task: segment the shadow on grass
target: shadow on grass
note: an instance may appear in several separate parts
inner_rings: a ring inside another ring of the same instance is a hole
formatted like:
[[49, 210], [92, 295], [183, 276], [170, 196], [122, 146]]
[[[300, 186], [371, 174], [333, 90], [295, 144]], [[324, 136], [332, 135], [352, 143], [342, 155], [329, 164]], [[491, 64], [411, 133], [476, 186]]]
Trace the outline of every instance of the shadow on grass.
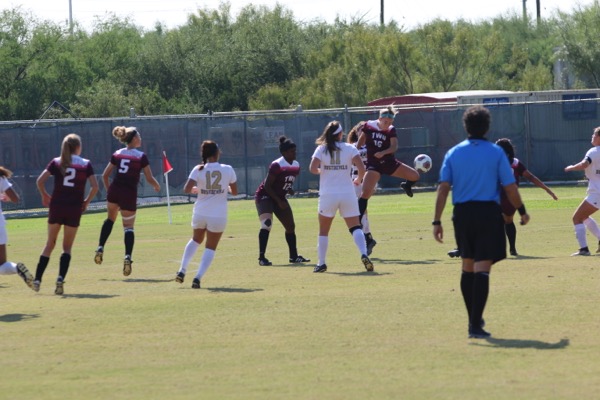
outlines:
[[376, 271], [370, 272], [363, 270], [364, 271], [350, 272], [326, 272], [326, 273], [335, 275], [346, 276], [379, 276], [389, 275], [393, 274], [388, 272], [384, 273], [380, 273]]
[[101, 281], [110, 282], [120, 282], [145, 283], [154, 283], [175, 282], [174, 278], [161, 279], [139, 278], [129, 278], [127, 279], [101, 279]]
[[439, 263], [440, 260], [436, 259], [437, 260], [423, 260], [389, 259], [382, 259], [370, 257], [371, 260], [375, 265], [380, 264], [391, 264], [414, 265], [430, 265], [434, 264]]
[[236, 288], [220, 287], [217, 287], [213, 288], [207, 288], [206, 290], [213, 292], [237, 293], [248, 293], [260, 291], [262, 291], [265, 289], [256, 289]]
[[471, 344], [486, 347], [507, 348], [524, 349], [528, 348], [540, 350], [548, 350], [563, 349], [567, 347], [570, 343], [569, 339], [564, 338], [555, 343], [551, 343], [535, 340], [509, 339], [491, 338], [487, 338], [484, 343], [473, 343]]
[[15, 314], [9, 314], [1, 315], [0, 318], [0, 322], [18, 322], [32, 319], [39, 318], [39, 314], [24, 314], [19, 313]]
[[530, 256], [524, 255], [519, 254], [518, 256], [507, 256], [506, 261], [515, 260], [526, 260], [545, 259], [549, 259], [549, 257]]
[[119, 297], [119, 295], [111, 295], [91, 294], [87, 293], [83, 294], [84, 293], [80, 294], [64, 294], [60, 297], [72, 298], [87, 299], [105, 299], [110, 298]]

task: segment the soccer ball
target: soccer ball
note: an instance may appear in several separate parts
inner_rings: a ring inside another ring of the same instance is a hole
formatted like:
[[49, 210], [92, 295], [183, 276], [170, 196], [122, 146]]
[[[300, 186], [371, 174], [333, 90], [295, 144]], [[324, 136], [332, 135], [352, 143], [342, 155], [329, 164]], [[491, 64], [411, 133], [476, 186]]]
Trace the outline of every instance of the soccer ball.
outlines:
[[432, 165], [432, 161], [430, 157], [428, 155], [424, 154], [420, 154], [415, 157], [414, 162], [414, 167], [417, 171], [425, 173], [429, 171], [431, 169]]

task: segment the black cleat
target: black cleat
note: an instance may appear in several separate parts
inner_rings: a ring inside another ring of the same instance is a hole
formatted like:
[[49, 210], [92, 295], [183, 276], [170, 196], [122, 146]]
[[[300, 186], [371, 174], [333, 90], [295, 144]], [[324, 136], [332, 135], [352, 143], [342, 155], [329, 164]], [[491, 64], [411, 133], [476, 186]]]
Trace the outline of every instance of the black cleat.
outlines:
[[181, 272], [179, 272], [176, 274], [175, 281], [178, 283], [183, 283], [185, 278], [185, 273]]
[[366, 255], [362, 255], [361, 258], [361, 260], [365, 268], [368, 272], [372, 272], [374, 269], [373, 263], [371, 261]]
[[132, 270], [132, 261], [129, 255], [124, 258], [123, 265], [123, 274], [124, 276], [128, 276], [131, 274]]
[[405, 192], [407, 196], [412, 197], [413, 197], [412, 186], [406, 182], [402, 182], [400, 185], [401, 187]]
[[510, 255], [512, 256], [516, 256], [514, 257], [518, 256], [518, 254], [516, 250], [517, 249], [510, 249]]
[[268, 259], [263, 257], [258, 259], [260, 267], [261, 266], [270, 266], [273, 264]]
[[25, 283], [29, 288], [33, 289], [33, 286], [34, 278], [32, 275], [23, 263], [17, 263], [16, 266], [17, 274], [22, 278]]
[[373, 249], [377, 243], [374, 239], [371, 239], [367, 244], [367, 254], [369, 257], [372, 253]]
[[191, 288], [194, 289], [200, 289], [200, 280], [196, 278], [194, 278], [193, 281]]
[[325, 264], [321, 264], [323, 265], [318, 265], [314, 268], [313, 272], [316, 273], [326, 272], [327, 270], [327, 265]]
[[447, 252], [448, 256], [452, 258], [456, 257], [460, 257], [460, 251], [458, 249], [454, 249], [450, 251]]
[[292, 263], [297, 263], [310, 262], [310, 259], [307, 259], [300, 255], [299, 255], [294, 258], [289, 258], [289, 262]]
[[475, 328], [469, 329], [469, 333], [468, 337], [470, 338], [479, 339], [485, 339], [491, 337], [491, 333], [490, 333], [486, 331], [481, 327], [477, 327], [479, 328]]

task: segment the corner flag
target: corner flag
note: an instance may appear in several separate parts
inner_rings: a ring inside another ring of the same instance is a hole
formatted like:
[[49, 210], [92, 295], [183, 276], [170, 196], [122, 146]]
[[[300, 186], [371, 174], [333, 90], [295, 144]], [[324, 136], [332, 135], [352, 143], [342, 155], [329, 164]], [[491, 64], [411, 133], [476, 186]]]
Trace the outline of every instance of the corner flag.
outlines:
[[167, 158], [166, 153], [167, 152], [163, 151], [162, 160], [163, 174], [167, 174], [173, 170], [173, 168]]

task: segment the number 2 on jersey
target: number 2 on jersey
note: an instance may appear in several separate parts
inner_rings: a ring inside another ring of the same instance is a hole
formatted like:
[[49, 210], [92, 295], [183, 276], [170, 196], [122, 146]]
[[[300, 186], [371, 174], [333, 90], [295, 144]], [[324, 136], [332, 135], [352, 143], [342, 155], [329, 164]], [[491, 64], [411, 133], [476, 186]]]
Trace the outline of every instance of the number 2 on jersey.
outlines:
[[220, 183], [222, 176], [221, 172], [219, 171], [207, 171], [206, 174], [206, 189], [209, 190], [221, 190], [222, 188]]

